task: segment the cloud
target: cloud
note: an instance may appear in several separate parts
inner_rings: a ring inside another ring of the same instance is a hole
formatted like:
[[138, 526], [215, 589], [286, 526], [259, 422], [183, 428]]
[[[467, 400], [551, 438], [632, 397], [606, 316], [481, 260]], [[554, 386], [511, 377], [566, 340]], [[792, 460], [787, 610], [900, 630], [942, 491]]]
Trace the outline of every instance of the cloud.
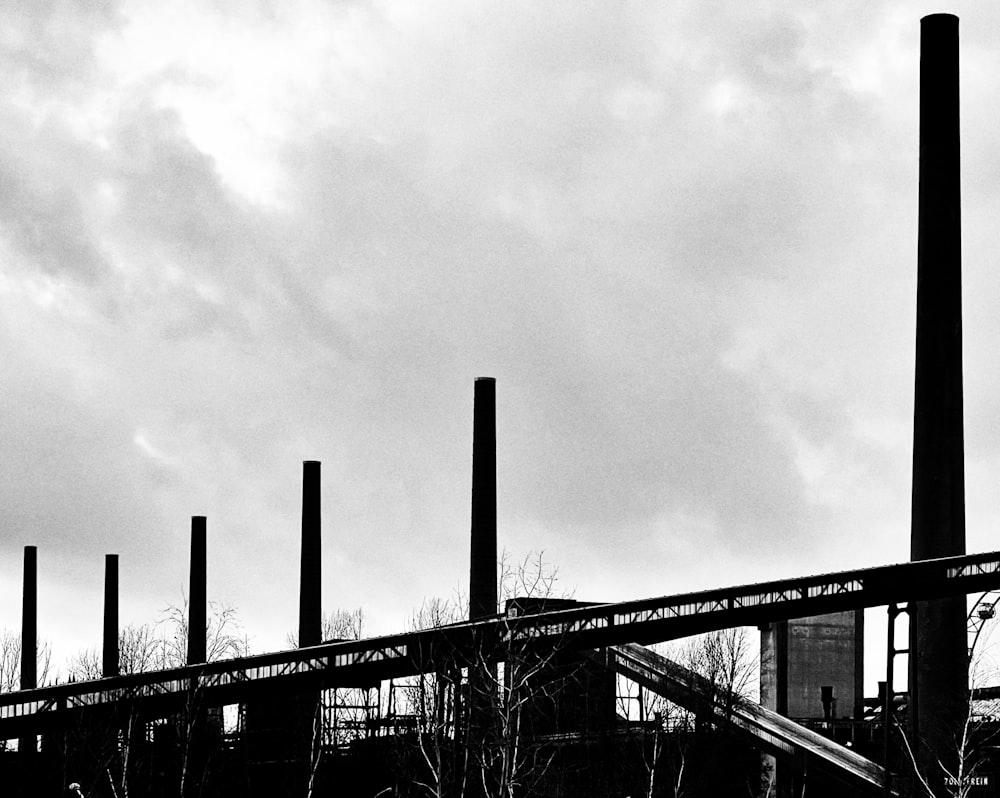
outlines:
[[[603, 4], [488, 5], [300, 2], [281, 6], [162, 8], [140, 4], [105, 9], [69, 33], [76, 13], [54, 6], [21, 28], [73, 40], [50, 65], [28, 46], [11, 52], [20, 87], [0, 97], [0, 230], [6, 267], [0, 289], [14, 365], [5, 421], [12, 443], [0, 460], [9, 485], [8, 521], [75, 563], [120, 546], [124, 572], [157, 571], [144, 585], [133, 575], [133, 602], [157, 602], [184, 583], [187, 517], [208, 514], [215, 588], [281, 643], [293, 617], [300, 460], [322, 459], [326, 489], [328, 603], [365, 606], [384, 620], [465, 579], [473, 378], [498, 377], [501, 534], [508, 548], [547, 548], [564, 562], [563, 577], [609, 595], [663, 590], [663, 577], [739, 582], [747, 575], [872, 563], [905, 539], [916, 193], [914, 113], [895, 96], [913, 91], [915, 18], [861, 4], [820, 12], [792, 4], [612, 8]], [[971, 418], [989, 418], [986, 380], [970, 400]], [[977, 158], [992, 164], [993, 145], [977, 135]], [[992, 197], [991, 181], [975, 178], [971, 196]], [[995, 448], [985, 439], [976, 456], [988, 464]]]
[[83, 4], [53, 0], [35, 3], [26, 0], [5, 3], [1, 15], [4, 40], [2, 50], [5, 73], [12, 82], [8, 86], [24, 81], [32, 88], [46, 94], [79, 86], [95, 66], [95, 41], [99, 36], [115, 30], [120, 21], [117, 2], [94, 2]]

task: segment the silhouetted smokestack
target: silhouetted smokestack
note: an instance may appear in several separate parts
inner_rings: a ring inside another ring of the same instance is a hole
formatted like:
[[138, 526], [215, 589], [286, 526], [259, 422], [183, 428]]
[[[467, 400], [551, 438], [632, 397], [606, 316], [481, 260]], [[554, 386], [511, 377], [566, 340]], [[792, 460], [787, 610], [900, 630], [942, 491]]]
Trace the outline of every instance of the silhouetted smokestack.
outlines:
[[203, 663], [207, 660], [207, 558], [206, 535], [206, 518], [202, 516], [193, 516], [191, 520], [191, 545], [187, 665]]
[[320, 461], [303, 461], [303, 474], [300, 580], [299, 632], [299, 647], [318, 645], [322, 640], [322, 616], [321, 603], [322, 581], [321, 558], [321, 487], [320, 483], [321, 465]]
[[[911, 539], [911, 559], [915, 561], [965, 553], [961, 274], [959, 90], [959, 56], [958, 17], [937, 13], [921, 19], [919, 201], [917, 311]], [[923, 740], [934, 752], [945, 751], [949, 724], [967, 710], [968, 663], [965, 596], [917, 604], [910, 623], [910, 702], [913, 740]]]
[[37, 550], [35, 546], [24, 546], [24, 553], [21, 654], [21, 689], [32, 689], [37, 687]]
[[469, 619], [474, 620], [495, 615], [497, 611], [497, 574], [496, 436], [495, 378], [482, 377], [475, 380], [474, 399], [473, 459]]
[[102, 674], [105, 678], [120, 675], [119, 628], [118, 569], [118, 555], [112, 554], [107, 554], [105, 560], [104, 612], [103, 625], [103, 649]]

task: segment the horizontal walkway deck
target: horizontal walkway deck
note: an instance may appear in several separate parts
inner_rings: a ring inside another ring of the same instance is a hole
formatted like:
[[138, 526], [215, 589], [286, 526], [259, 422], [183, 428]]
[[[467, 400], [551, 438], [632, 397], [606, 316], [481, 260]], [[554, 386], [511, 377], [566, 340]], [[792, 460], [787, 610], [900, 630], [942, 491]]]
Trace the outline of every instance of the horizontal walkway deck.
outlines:
[[291, 692], [341, 686], [372, 685], [381, 680], [450, 669], [484, 655], [498, 660], [527, 640], [542, 647], [556, 645], [566, 650], [584, 650], [631, 643], [653, 643], [736, 626], [751, 626], [818, 614], [1000, 589], [1000, 551], [848, 571], [617, 603], [603, 603], [519, 616], [507, 616], [361, 640], [346, 641], [153, 672], [148, 672], [0, 694], [0, 740], [61, 728], [69, 715], [85, 707], [141, 702], [145, 716], [162, 717], [179, 710], [193, 694], [205, 705], [233, 704], [265, 692]]

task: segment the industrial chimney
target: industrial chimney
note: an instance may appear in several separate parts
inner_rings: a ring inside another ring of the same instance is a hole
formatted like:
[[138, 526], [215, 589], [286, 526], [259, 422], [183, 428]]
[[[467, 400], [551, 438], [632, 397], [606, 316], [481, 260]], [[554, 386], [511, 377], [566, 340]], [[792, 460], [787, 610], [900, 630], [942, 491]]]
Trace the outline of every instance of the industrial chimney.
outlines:
[[[921, 19], [918, 265], [911, 535], [911, 561], [965, 554], [965, 537], [962, 351], [958, 17], [937, 13]], [[926, 743], [931, 750], [944, 751], [952, 723], [967, 711], [968, 663], [965, 596], [916, 603], [910, 614], [910, 702], [913, 739]]]
[[469, 619], [475, 620], [496, 615], [497, 609], [497, 552], [496, 485], [495, 378], [481, 377], [474, 381], [474, 406], [472, 498]]
[[321, 488], [320, 483], [321, 463], [317, 461], [303, 461], [303, 480], [301, 530], [300, 589], [299, 622], [299, 647], [315, 646], [322, 642], [321, 577]]
[[193, 516], [191, 520], [191, 543], [187, 664], [192, 665], [207, 662], [207, 602], [206, 593], [207, 571], [206, 532], [206, 518], [202, 516]]
[[24, 546], [23, 576], [21, 663], [21, 690], [37, 688], [37, 550], [35, 546]]
[[105, 560], [105, 572], [102, 673], [104, 677], [120, 676], [119, 625], [118, 572], [118, 556], [114, 554], [107, 554]]

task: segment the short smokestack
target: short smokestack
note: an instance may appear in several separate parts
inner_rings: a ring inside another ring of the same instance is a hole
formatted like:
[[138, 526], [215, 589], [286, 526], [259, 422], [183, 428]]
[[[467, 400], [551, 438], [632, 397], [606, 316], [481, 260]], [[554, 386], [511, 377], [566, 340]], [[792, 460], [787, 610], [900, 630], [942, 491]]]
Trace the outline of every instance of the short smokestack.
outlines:
[[299, 647], [318, 645], [322, 642], [322, 609], [321, 526], [321, 463], [317, 461], [303, 461], [303, 471], [300, 582], [299, 625]]
[[496, 488], [496, 423], [495, 378], [482, 377], [475, 380], [474, 395], [473, 456], [469, 619], [474, 620], [494, 616], [497, 612], [497, 511]]
[[192, 665], [207, 662], [207, 565], [206, 518], [202, 516], [193, 516], [191, 520], [191, 546], [187, 664]]
[[24, 546], [24, 553], [21, 654], [21, 689], [33, 689], [37, 686], [37, 550], [35, 546]]
[[[959, 95], [959, 46], [958, 17], [937, 13], [921, 19], [919, 202], [917, 304], [911, 540], [912, 561], [965, 554], [965, 524], [962, 348]], [[968, 663], [965, 596], [916, 604], [910, 627], [910, 703], [913, 740], [923, 740], [930, 751], [945, 751], [952, 732], [951, 725], [967, 711]], [[936, 765], [926, 764], [925, 771], [937, 770]]]
[[120, 676], [119, 625], [118, 568], [118, 555], [112, 554], [106, 554], [105, 561], [104, 608], [103, 629], [103, 647], [102, 676], [107, 677]]

